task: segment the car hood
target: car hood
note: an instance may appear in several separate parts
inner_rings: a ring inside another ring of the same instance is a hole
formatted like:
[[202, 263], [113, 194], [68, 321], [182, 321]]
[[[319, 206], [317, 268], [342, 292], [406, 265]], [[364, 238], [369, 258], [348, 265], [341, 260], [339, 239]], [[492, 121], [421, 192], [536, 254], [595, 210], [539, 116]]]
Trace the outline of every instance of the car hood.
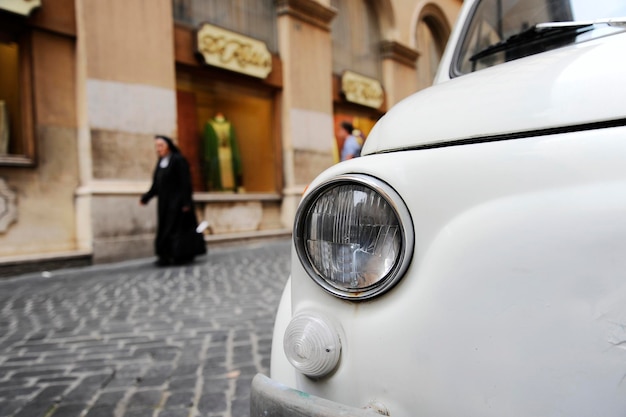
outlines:
[[626, 32], [617, 34], [512, 61], [447, 81], [421, 91], [401, 101], [379, 120], [368, 136], [362, 155], [444, 143], [451, 141], [509, 134], [626, 118], [626, 53]]

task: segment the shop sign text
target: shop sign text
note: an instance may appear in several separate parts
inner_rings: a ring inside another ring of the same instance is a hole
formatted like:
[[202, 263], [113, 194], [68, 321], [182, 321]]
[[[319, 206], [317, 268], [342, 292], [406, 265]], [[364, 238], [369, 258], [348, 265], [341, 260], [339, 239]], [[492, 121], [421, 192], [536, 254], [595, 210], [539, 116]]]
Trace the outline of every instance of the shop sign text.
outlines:
[[272, 69], [272, 57], [265, 43], [209, 24], [203, 24], [197, 32], [197, 44], [198, 52], [203, 56], [206, 63], [218, 67], [260, 78], [266, 78]]
[[383, 89], [381, 83], [377, 80], [366, 77], [350, 71], [345, 71], [342, 76], [341, 83], [342, 89], [347, 101], [374, 108], [378, 108], [383, 104], [384, 98]]

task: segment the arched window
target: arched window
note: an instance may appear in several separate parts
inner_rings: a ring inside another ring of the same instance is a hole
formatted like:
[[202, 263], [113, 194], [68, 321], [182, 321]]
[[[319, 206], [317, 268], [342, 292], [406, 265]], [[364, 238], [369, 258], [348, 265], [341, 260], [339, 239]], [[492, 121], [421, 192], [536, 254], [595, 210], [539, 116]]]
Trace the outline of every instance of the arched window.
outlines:
[[277, 52], [276, 5], [276, 0], [172, 0], [174, 17], [176, 22], [192, 26], [198, 26], [204, 23], [209, 23], [265, 42], [270, 52]]
[[450, 29], [446, 22], [445, 16], [437, 6], [430, 4], [423, 8], [416, 29], [416, 48], [419, 54], [417, 62], [418, 89], [422, 89], [432, 85], [435, 76], [450, 34]]
[[332, 0], [331, 4], [338, 12], [331, 25], [331, 29], [333, 45], [333, 73], [340, 74], [347, 69], [375, 79], [382, 79], [382, 73], [380, 51], [381, 38], [378, 19], [371, 1], [365, 0]]

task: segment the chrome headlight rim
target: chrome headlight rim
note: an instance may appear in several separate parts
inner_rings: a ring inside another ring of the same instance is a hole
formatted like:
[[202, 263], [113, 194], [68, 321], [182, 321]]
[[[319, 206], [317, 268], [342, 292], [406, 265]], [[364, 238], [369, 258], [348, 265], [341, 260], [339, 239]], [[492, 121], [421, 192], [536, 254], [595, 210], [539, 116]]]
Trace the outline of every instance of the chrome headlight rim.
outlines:
[[[304, 196], [296, 212], [293, 237], [294, 245], [296, 252], [301, 264], [309, 276], [328, 293], [344, 300], [357, 301], [368, 300], [386, 293], [400, 281], [411, 263], [415, 241], [413, 223], [409, 210], [400, 195], [386, 182], [370, 175], [362, 174], [344, 174], [336, 176], [317, 185]], [[351, 290], [339, 288], [331, 283], [317, 270], [309, 256], [306, 246], [305, 237], [306, 219], [317, 201], [328, 191], [335, 187], [352, 184], [366, 187], [378, 194], [384, 199], [393, 211], [399, 223], [401, 234], [401, 242], [400, 253], [391, 269], [384, 277], [368, 288]]]

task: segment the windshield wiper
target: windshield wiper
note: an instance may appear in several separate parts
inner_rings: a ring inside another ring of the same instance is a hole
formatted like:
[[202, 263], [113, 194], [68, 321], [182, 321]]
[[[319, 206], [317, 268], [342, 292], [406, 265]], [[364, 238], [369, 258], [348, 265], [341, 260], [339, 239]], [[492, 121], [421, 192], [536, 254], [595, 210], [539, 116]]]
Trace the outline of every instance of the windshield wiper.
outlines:
[[523, 45], [529, 42], [536, 42], [560, 37], [567, 34], [578, 32], [583, 33], [592, 29], [594, 25], [603, 24], [610, 26], [615, 26], [626, 27], [626, 18], [611, 18], [591, 21], [569, 22], [553, 22], [539, 23], [532, 26], [499, 42], [491, 45], [470, 57], [469, 60], [473, 62], [482, 58]]

